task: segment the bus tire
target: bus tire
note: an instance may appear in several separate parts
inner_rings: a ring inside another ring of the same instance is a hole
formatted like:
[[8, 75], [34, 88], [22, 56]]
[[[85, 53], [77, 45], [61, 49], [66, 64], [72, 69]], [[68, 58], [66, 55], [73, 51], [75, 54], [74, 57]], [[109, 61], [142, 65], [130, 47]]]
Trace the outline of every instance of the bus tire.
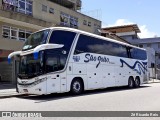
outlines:
[[77, 78], [73, 79], [73, 80], [71, 84], [71, 88], [70, 92], [75, 95], [78, 95], [82, 93], [84, 89], [83, 86], [83, 82], [80, 78]]
[[134, 86], [134, 81], [133, 77], [129, 77], [128, 83], [128, 87], [131, 88], [135, 87]]
[[135, 79], [135, 87], [137, 87], [135, 88], [140, 87], [140, 79], [141, 78], [137, 77]]

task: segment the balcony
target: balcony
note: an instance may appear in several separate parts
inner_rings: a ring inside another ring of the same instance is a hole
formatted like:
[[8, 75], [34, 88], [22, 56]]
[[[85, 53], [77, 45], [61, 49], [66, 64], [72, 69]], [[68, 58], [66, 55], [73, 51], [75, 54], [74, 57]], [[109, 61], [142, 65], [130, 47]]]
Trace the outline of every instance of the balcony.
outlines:
[[82, 1], [81, 0], [77, 0], [77, 5], [76, 3], [77, 7], [77, 10], [80, 10], [82, 5]]
[[48, 0], [50, 1], [65, 7], [69, 9], [76, 10], [80, 10], [81, 8], [82, 3], [81, 0]]
[[7, 10], [3, 8], [1, 8], [0, 11], [0, 21], [2, 22], [11, 23], [15, 25], [21, 26], [28, 27], [35, 29], [42, 29], [46, 27], [52, 26], [52, 23], [48, 22], [38, 19], [35, 18], [31, 15], [27, 15], [22, 13], [16, 12], [18, 11], [7, 9], [9, 10]]

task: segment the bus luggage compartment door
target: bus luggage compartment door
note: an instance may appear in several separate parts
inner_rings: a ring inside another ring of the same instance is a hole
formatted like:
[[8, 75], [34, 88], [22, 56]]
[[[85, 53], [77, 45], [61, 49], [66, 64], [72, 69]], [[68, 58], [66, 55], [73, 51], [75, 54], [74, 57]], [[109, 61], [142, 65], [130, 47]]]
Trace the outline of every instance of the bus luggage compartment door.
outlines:
[[60, 75], [58, 74], [50, 74], [52, 75], [47, 75], [47, 79], [48, 77], [47, 82], [47, 91], [48, 95], [50, 93], [59, 93], [61, 91], [60, 88]]

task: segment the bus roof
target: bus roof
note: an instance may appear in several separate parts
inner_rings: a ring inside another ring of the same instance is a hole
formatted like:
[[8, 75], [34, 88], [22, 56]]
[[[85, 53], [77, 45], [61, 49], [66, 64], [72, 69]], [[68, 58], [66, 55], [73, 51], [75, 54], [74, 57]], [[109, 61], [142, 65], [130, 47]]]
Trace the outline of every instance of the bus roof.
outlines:
[[145, 49], [141, 48], [138, 47], [133, 45], [121, 42], [114, 39], [108, 38], [98, 35], [91, 33], [76, 29], [72, 28], [64, 27], [48, 27], [50, 28], [47, 28], [43, 29], [38, 31], [40, 31], [48, 29], [55, 30], [62, 30], [76, 32], [76, 33], [83, 34], [98, 38], [108, 41], [113, 41], [111, 42], [117, 43], [131, 47], [144, 50], [147, 51]]

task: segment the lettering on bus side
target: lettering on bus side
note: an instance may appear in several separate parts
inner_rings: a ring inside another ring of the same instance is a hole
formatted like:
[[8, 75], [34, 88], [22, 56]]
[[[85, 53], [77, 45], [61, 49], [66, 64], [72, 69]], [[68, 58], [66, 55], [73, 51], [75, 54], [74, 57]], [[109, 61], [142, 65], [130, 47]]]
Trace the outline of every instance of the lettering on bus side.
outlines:
[[86, 60], [83, 61], [86, 63], [87, 63], [91, 61], [91, 62], [95, 62], [98, 61], [98, 65], [97, 63], [96, 68], [99, 68], [97, 67], [101, 64], [99, 63], [110, 63], [109, 58], [104, 57], [106, 56], [101, 57], [103, 56], [95, 56], [90, 54], [86, 54], [85, 56]]

